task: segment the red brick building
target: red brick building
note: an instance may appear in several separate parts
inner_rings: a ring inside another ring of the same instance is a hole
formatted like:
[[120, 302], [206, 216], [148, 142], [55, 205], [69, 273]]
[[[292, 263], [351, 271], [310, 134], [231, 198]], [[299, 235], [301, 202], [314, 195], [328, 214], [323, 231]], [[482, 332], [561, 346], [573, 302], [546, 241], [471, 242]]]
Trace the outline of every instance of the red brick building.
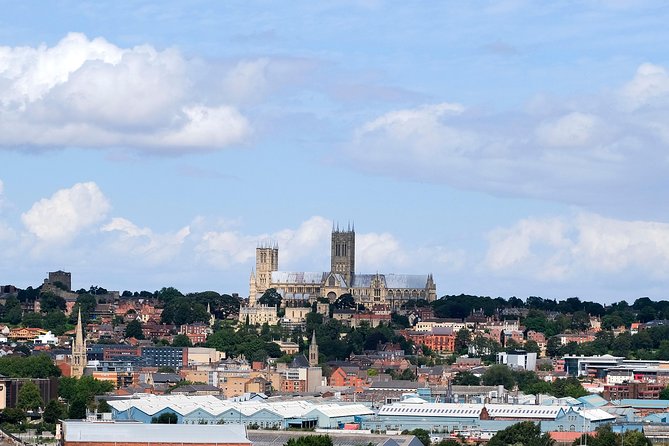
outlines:
[[421, 332], [405, 331], [403, 334], [406, 338], [412, 340], [417, 345], [424, 345], [434, 351], [441, 352], [451, 352], [455, 351], [455, 336], [452, 329], [449, 327], [434, 327], [431, 332]]
[[367, 375], [366, 371], [361, 371], [359, 367], [353, 366], [340, 366], [333, 371], [329, 379], [330, 386], [343, 387], [351, 387], [356, 388], [365, 386], [367, 383]]
[[640, 382], [631, 382], [629, 383], [606, 385], [605, 384], [602, 396], [608, 400], [633, 399], [651, 399], [655, 400], [659, 399], [660, 391], [666, 388], [664, 384]]

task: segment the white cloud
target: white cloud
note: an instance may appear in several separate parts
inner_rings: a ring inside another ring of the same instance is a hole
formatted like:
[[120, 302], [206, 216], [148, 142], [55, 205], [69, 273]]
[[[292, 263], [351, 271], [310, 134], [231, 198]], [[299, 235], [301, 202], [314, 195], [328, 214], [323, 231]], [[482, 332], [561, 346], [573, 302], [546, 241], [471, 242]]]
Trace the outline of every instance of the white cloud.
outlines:
[[531, 107], [526, 111], [489, 114], [457, 104], [446, 103], [421, 105], [414, 108], [390, 111], [361, 124], [353, 133], [350, 142], [344, 145], [340, 158], [356, 169], [406, 180], [434, 182], [506, 196], [511, 195], [561, 201], [594, 208], [597, 212], [642, 209], [653, 212], [669, 185], [669, 157], [666, 153], [669, 135], [669, 76], [665, 68], [644, 63], [631, 81], [612, 92], [592, 95], [585, 100], [542, 100], [542, 107]]
[[76, 147], [109, 148], [123, 147], [160, 152], [214, 150], [244, 141], [251, 133], [250, 123], [237, 109], [223, 102], [214, 103], [197, 100], [196, 89], [205, 90], [213, 86], [195, 85], [194, 67], [177, 50], [169, 49], [160, 51], [148, 45], [122, 49], [101, 38], [91, 39], [73, 32], [52, 47], [0, 47], [0, 111], [3, 115], [0, 125], [0, 147], [15, 148], [31, 148]]
[[322, 264], [315, 259], [325, 259], [329, 251], [329, 239], [331, 227], [331, 222], [322, 217], [314, 216], [304, 222], [296, 229], [283, 229], [272, 234], [244, 235], [236, 231], [208, 231], [204, 233], [201, 240], [195, 248], [201, 259], [220, 268], [227, 268], [234, 264], [252, 262], [255, 258], [255, 248], [259, 245], [265, 243], [276, 243], [280, 249], [280, 269], [284, 270], [296, 267], [301, 260], [309, 259], [312, 265]]
[[94, 182], [78, 183], [68, 189], [62, 189], [53, 194], [50, 198], [45, 198], [33, 204], [30, 210], [22, 214], [21, 218], [27, 230], [41, 240], [50, 243], [64, 243], [70, 241], [82, 231], [94, 225], [102, 220], [110, 208], [110, 203]]
[[583, 212], [569, 218], [524, 219], [509, 228], [498, 228], [489, 234], [489, 247], [486, 257], [486, 264], [489, 269], [499, 274], [545, 280], [565, 280], [595, 275], [615, 277], [619, 275], [657, 280], [669, 280], [669, 224], [647, 221], [626, 221], [606, 218], [596, 214]]
[[596, 136], [597, 130], [600, 125], [599, 120], [595, 115], [573, 112], [554, 120], [540, 124], [536, 131], [539, 142], [547, 146], [558, 147], [576, 147], [591, 144]]
[[221, 232], [213, 231], [205, 232], [194, 249], [201, 261], [214, 266], [220, 269], [226, 269], [236, 264], [240, 264], [251, 262], [255, 255], [255, 248], [258, 242], [256, 237], [243, 235], [235, 231], [225, 231]]
[[407, 265], [408, 259], [399, 242], [391, 233], [363, 233], [356, 236], [356, 251], [357, 257], [356, 269], [361, 272], [390, 272], [392, 271], [379, 270], [380, 267], [393, 268], [394, 272], [401, 272], [397, 269]]
[[154, 265], [162, 264], [174, 259], [180, 251], [184, 242], [191, 233], [189, 225], [174, 233], [156, 234], [149, 228], [140, 228], [125, 218], [114, 218], [109, 222], [101, 227], [102, 232], [110, 233], [116, 236], [109, 247], [120, 257], [134, 260], [142, 263], [147, 261]]
[[622, 87], [620, 94], [621, 101], [624, 107], [634, 110], [647, 105], [662, 105], [667, 106], [669, 101], [669, 76], [666, 69], [663, 67], [649, 63], [645, 63], [639, 67], [633, 79]]

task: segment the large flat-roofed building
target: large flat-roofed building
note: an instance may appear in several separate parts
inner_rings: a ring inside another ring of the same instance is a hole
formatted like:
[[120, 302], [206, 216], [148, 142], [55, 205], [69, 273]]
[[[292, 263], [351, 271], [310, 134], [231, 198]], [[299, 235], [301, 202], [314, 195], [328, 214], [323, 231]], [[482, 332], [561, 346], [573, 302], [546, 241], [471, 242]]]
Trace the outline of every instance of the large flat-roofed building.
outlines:
[[170, 446], [174, 445], [221, 446], [251, 446], [251, 441], [247, 438], [245, 425], [210, 425], [188, 424], [148, 424], [129, 422], [95, 422], [66, 420], [62, 422], [62, 446]]
[[331, 427], [333, 423], [352, 423], [358, 417], [372, 415], [374, 412], [364, 404], [317, 404], [301, 399], [266, 401], [244, 401], [222, 400], [211, 395], [201, 396], [171, 395], [159, 396], [147, 394], [127, 399], [109, 400], [113, 419], [119, 421], [137, 421], [150, 424], [153, 418], [166, 413], [176, 414], [178, 424], [212, 425], [223, 424], [234, 424], [273, 429]]
[[595, 356], [577, 356], [567, 355], [563, 357], [566, 372], [570, 375], [575, 376], [587, 376], [599, 378], [604, 378], [607, 372], [610, 368], [619, 366], [623, 364], [624, 357], [619, 357], [610, 355]]
[[263, 245], [256, 248], [256, 268], [252, 273], [250, 279], [249, 306], [254, 307], [258, 298], [267, 290], [273, 287], [283, 298], [283, 302], [298, 306], [306, 302], [314, 302], [318, 298], [328, 298], [332, 303], [343, 294], [350, 293], [358, 304], [362, 304], [368, 307], [394, 309], [411, 300], [423, 299], [431, 302], [436, 300], [436, 287], [432, 274], [397, 274], [391, 273], [361, 274], [355, 273], [355, 230], [350, 227], [345, 230], [333, 227], [331, 238], [331, 267], [329, 272], [301, 272], [279, 271], [279, 248], [275, 245]]

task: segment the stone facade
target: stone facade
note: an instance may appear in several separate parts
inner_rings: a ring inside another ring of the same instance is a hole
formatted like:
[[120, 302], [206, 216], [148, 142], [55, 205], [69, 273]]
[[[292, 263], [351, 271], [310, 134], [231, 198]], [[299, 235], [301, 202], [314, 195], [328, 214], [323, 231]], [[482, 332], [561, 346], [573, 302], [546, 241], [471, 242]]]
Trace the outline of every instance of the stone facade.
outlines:
[[436, 300], [436, 287], [432, 274], [417, 275], [411, 274], [355, 274], [355, 229], [341, 230], [333, 227], [331, 242], [331, 267], [329, 272], [293, 272], [279, 271], [278, 249], [276, 245], [263, 245], [256, 248], [256, 267], [250, 278], [249, 307], [256, 307], [256, 301], [267, 289], [275, 288], [283, 298], [282, 304], [288, 306], [299, 306], [316, 301], [318, 297], [327, 298], [331, 303], [344, 293], [350, 293], [357, 303], [374, 310], [394, 310], [410, 300], [424, 299], [430, 302]]
[[240, 307], [239, 320], [242, 324], [247, 322], [251, 325], [261, 325], [265, 323], [269, 325], [276, 325], [279, 319], [277, 315], [277, 308], [269, 306], [257, 305], [258, 306]]

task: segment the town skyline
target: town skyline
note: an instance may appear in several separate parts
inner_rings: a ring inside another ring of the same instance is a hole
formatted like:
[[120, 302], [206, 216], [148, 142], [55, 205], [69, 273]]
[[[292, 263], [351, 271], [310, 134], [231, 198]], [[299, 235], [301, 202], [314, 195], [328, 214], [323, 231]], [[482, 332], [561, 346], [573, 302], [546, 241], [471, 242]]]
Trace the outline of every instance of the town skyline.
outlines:
[[171, 285], [187, 293], [209, 289], [246, 295], [257, 244], [273, 239], [282, 248], [278, 266], [285, 271], [327, 271], [328, 263], [331, 225], [355, 223], [357, 238], [356, 270], [365, 273], [432, 273], [439, 296], [462, 294], [563, 299], [574, 296], [605, 303], [647, 296], [655, 300], [669, 299], [669, 213], [663, 204], [668, 184], [669, 59], [659, 43], [668, 39], [668, 12], [661, 1], [556, 4], [519, 0], [465, 4], [412, 5], [378, 0], [350, 1], [339, 3], [296, 2], [288, 8], [256, 2], [226, 3], [137, 2], [120, 6], [112, 2], [24, 2], [7, 6], [0, 24], [0, 210], [0, 282], [23, 287], [38, 285], [45, 272], [61, 269], [73, 272], [76, 287], [94, 285], [123, 290], [154, 290]]

